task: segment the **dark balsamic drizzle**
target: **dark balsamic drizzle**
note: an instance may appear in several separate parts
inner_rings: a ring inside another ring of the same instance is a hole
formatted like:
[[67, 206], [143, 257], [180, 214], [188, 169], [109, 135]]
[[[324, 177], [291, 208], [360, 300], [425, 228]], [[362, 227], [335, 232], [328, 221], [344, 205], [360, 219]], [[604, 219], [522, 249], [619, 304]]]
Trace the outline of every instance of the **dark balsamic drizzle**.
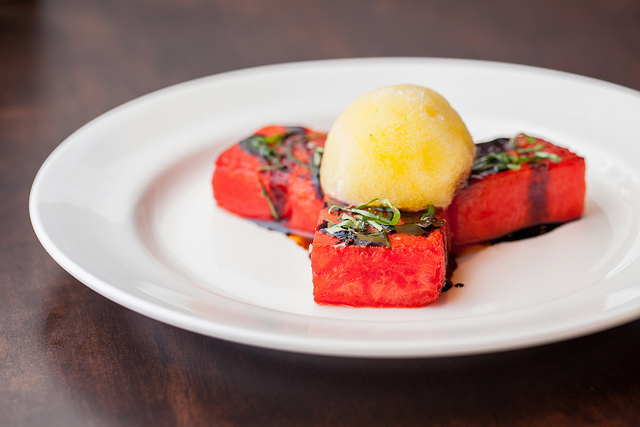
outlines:
[[539, 236], [551, 231], [566, 223], [549, 223], [547, 224], [542, 224], [526, 228], [513, 232], [506, 235], [492, 240], [486, 243], [490, 245], [497, 244], [503, 242], [517, 241], [530, 238]]
[[283, 153], [279, 150], [284, 143], [289, 137], [297, 135], [304, 135], [305, 130], [301, 127], [285, 127], [286, 130], [283, 134], [270, 136], [256, 135], [252, 135], [239, 142], [239, 146], [248, 153], [258, 157], [267, 165], [279, 165], [282, 157], [284, 157]]
[[[512, 139], [500, 138], [488, 142], [476, 145], [477, 149], [472, 171], [472, 178], [480, 179], [487, 175], [512, 170], [519, 170], [523, 164], [527, 164], [533, 167], [543, 164], [548, 164], [549, 161], [556, 163], [561, 161], [561, 157], [556, 154], [544, 150], [544, 143], [526, 134], [520, 134]], [[523, 141], [517, 142], [517, 138], [524, 137], [526, 141], [523, 146]]]
[[287, 169], [282, 169], [264, 170], [259, 173], [267, 176], [267, 182], [269, 182], [269, 192], [268, 196], [280, 220], [284, 216], [287, 197]]
[[464, 284], [462, 283], [458, 283], [454, 284], [448, 277], [445, 281], [441, 290], [442, 293], [449, 291], [449, 290], [454, 287], [461, 288], [459, 287], [464, 287]]
[[[548, 211], [546, 194], [548, 186], [548, 181], [549, 175], [548, 173], [549, 161], [535, 161], [528, 163], [531, 172], [528, 184], [528, 208], [527, 215], [530, 223], [538, 223], [547, 216]], [[476, 144], [476, 160], [481, 158], [490, 154], [501, 154], [507, 152], [511, 147], [511, 140], [507, 138], [498, 138], [487, 142]], [[525, 238], [534, 237], [556, 228], [559, 224], [542, 224], [514, 232], [490, 242], [492, 244], [501, 241], [519, 240]], [[469, 180], [476, 179], [481, 179], [487, 175], [499, 173], [496, 169], [488, 169], [481, 172], [472, 174]]]
[[532, 164], [528, 187], [528, 192], [529, 208], [527, 213], [531, 223], [539, 223], [543, 218], [547, 217], [547, 199], [546, 195], [547, 191], [549, 174], [547, 172], [548, 164], [544, 163]]
[[308, 249], [313, 240], [313, 233], [306, 233], [299, 231], [293, 230], [279, 222], [274, 221], [252, 220], [256, 224], [269, 230], [270, 230], [282, 233], [286, 235], [300, 246], [306, 249]]
[[454, 272], [457, 267], [457, 261], [455, 255], [449, 254], [447, 261], [447, 267], [445, 277], [445, 281], [441, 290], [442, 293], [449, 291], [452, 287], [463, 287], [465, 284], [459, 283], [454, 284], [452, 280], [452, 276]]
[[[423, 217], [424, 212], [402, 212], [402, 223], [394, 226], [388, 225], [383, 227], [387, 235], [396, 234], [401, 234], [417, 236], [427, 236], [432, 233], [435, 229], [443, 226], [445, 222], [444, 220], [435, 216], [425, 220]], [[339, 240], [339, 244], [350, 245], [355, 245], [361, 247], [374, 246], [388, 246], [388, 242], [380, 232], [364, 230], [360, 231], [349, 229], [332, 232], [325, 231], [330, 227], [329, 221], [325, 220], [317, 227], [317, 231], [330, 235]]]
[[[475, 161], [490, 154], [500, 154], [508, 151], [510, 140], [509, 138], [503, 138], [497, 138], [493, 140], [481, 143], [476, 144], [476, 148]], [[499, 171], [492, 169], [488, 169], [481, 172], [473, 173], [469, 179], [478, 179], [490, 174], [496, 173]]]
[[319, 169], [318, 167], [318, 171], [312, 173], [311, 175], [311, 179], [316, 195], [320, 200], [324, 199], [324, 193], [321, 186], [320, 181]]
[[339, 240], [341, 244], [348, 245], [355, 245], [360, 247], [373, 246], [386, 246], [386, 242], [381, 234], [372, 234], [362, 233], [351, 230], [344, 230], [332, 233], [326, 231], [329, 226], [329, 222], [325, 220], [316, 228], [319, 232], [330, 235]]
[[505, 152], [508, 148], [510, 143], [510, 138], [501, 137], [493, 140], [481, 143], [476, 144], [476, 153], [475, 158], [477, 159], [485, 156], [489, 154], [497, 154]]
[[308, 143], [305, 127], [297, 126], [285, 127], [283, 133], [270, 136], [252, 135], [239, 142], [240, 148], [250, 154], [259, 158], [262, 165], [257, 173], [265, 178], [261, 181], [264, 196], [268, 199], [275, 221], [279, 221], [286, 214], [285, 210], [287, 198], [287, 185], [288, 175], [294, 163], [300, 163], [310, 169], [310, 177], [317, 195], [321, 200], [322, 194], [319, 178], [319, 168], [313, 168], [313, 162], [314, 150], [310, 150], [311, 154], [308, 163], [301, 162], [294, 158], [292, 151], [295, 144]]

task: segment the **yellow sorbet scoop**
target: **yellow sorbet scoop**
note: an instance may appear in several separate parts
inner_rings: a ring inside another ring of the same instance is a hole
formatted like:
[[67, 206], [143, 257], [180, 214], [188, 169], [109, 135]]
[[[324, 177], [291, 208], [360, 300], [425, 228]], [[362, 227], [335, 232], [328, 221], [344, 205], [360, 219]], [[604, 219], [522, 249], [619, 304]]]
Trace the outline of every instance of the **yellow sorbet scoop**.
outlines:
[[468, 177], [474, 161], [475, 145], [464, 123], [458, 114], [441, 95], [431, 89], [414, 85], [399, 85], [380, 88], [358, 98], [341, 114], [332, 127], [328, 135], [320, 171], [320, 182], [326, 195], [343, 202], [353, 204], [362, 204], [376, 198], [388, 198], [398, 209], [408, 211], [419, 211], [431, 204], [437, 207], [447, 207]]

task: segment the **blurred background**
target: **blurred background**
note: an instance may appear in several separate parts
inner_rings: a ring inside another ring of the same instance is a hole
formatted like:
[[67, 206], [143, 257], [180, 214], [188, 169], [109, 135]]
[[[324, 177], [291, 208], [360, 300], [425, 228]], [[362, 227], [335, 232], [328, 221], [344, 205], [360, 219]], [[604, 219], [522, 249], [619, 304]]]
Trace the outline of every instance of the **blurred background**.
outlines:
[[640, 50], [640, 4], [634, 0], [604, 1], [600, 0], [530, 1], [486, 0], [482, 1], [452, 0], [293, 1], [289, 0], [250, 1], [220, 0], [130, 0], [5, 0], [0, 5], [0, 47], [7, 62], [2, 67], [2, 111], [10, 110], [16, 97], [24, 96], [44, 106], [55, 106], [55, 119], [69, 124], [59, 135], [51, 135], [52, 145], [93, 117], [128, 100], [157, 89], [186, 80], [235, 69], [277, 63], [331, 58], [389, 56], [451, 57], [511, 62], [562, 70], [606, 80], [634, 88], [640, 88], [640, 71], [637, 60]]

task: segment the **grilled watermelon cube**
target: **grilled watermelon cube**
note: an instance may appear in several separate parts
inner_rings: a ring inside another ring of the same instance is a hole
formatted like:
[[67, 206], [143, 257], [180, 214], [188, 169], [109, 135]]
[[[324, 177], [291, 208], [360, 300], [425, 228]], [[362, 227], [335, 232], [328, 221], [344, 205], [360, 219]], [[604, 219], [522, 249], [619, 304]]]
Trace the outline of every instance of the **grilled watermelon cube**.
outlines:
[[[472, 175], [466, 187], [458, 193], [448, 210], [454, 249], [459, 250], [470, 244], [488, 242], [522, 229], [543, 224], [563, 223], [579, 218], [583, 213], [586, 188], [585, 179], [585, 159], [568, 150], [541, 139], [520, 135], [515, 141], [518, 148], [533, 160], [520, 163], [517, 169], [496, 170], [492, 168]], [[490, 153], [499, 154], [512, 152], [513, 143], [505, 138], [478, 145], [476, 160]], [[544, 157], [534, 159], [537, 153]]]
[[434, 301], [441, 295], [447, 272], [447, 226], [435, 228], [423, 235], [399, 233], [389, 234], [389, 246], [361, 246], [357, 244], [348, 244], [322, 230], [326, 220], [337, 222], [337, 216], [326, 208], [320, 212], [319, 223], [310, 251], [315, 303], [359, 307], [422, 307]]
[[322, 196], [317, 177], [317, 162], [318, 148], [323, 147], [326, 134], [299, 127], [269, 126], [259, 130], [249, 137], [225, 150], [216, 161], [212, 180], [213, 194], [219, 206], [242, 217], [263, 221], [271, 221], [276, 222], [292, 231], [309, 235], [313, 233], [319, 210], [323, 207]]

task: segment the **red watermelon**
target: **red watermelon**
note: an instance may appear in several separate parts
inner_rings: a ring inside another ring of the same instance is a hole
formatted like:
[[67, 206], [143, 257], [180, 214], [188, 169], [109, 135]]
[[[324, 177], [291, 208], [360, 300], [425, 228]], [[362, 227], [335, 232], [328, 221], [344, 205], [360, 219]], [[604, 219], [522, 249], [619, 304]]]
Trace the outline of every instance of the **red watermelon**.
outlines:
[[583, 158], [565, 148], [560, 147], [542, 139], [519, 135], [513, 142], [503, 138], [487, 143], [479, 144], [476, 156], [476, 165], [480, 164], [479, 159], [490, 154], [520, 156], [527, 157], [518, 164], [518, 168], [496, 171], [494, 167], [475, 172], [464, 189], [458, 193], [449, 209], [451, 230], [455, 247], [459, 248], [475, 243], [488, 242], [519, 230], [542, 224], [562, 223], [579, 218], [583, 211], [586, 187], [585, 182], [585, 162]]
[[320, 213], [319, 222], [310, 252], [315, 302], [322, 304], [342, 305], [356, 307], [420, 307], [436, 300], [440, 295], [445, 282], [447, 270], [447, 226], [430, 229], [428, 233], [418, 235], [401, 232], [389, 233], [389, 246], [363, 246], [356, 244], [350, 244], [325, 232], [326, 221], [339, 222], [338, 216], [324, 208]]
[[214, 196], [219, 206], [243, 217], [264, 221], [271, 221], [299, 233], [312, 234], [317, 220], [318, 213], [323, 205], [321, 191], [319, 187], [318, 174], [319, 161], [326, 134], [299, 127], [270, 126], [261, 129], [242, 141], [233, 145], [218, 157], [212, 180]]

